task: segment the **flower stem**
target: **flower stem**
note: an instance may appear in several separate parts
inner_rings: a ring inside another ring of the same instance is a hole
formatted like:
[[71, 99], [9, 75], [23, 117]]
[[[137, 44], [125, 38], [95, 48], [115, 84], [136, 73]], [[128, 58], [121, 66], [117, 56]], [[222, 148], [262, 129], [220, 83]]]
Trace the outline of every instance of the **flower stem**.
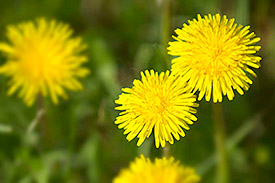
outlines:
[[48, 147], [50, 143], [50, 140], [48, 131], [48, 127], [46, 119], [46, 111], [44, 105], [43, 97], [40, 95], [38, 95], [37, 102], [37, 111], [41, 113], [42, 113], [40, 117], [39, 115], [39, 121], [36, 123], [40, 123], [40, 127], [42, 142], [46, 148], [47, 147]]
[[163, 151], [162, 154], [163, 152], [162, 156], [165, 157], [169, 157], [170, 153], [170, 144], [166, 142], [166, 144], [164, 148], [163, 147]]
[[220, 103], [216, 103], [218, 104], [213, 104], [213, 114], [215, 130], [215, 137], [216, 153], [218, 161], [217, 174], [217, 183], [229, 183], [229, 172], [228, 161], [228, 157], [226, 149], [225, 138], [225, 125], [222, 108], [222, 104]]
[[161, 29], [161, 35], [160, 40], [162, 45], [164, 49], [164, 52], [163, 52], [167, 68], [169, 65], [170, 67], [170, 62], [168, 56], [166, 48], [168, 46], [168, 42], [170, 37], [170, 27], [171, 21], [170, 23], [171, 13], [171, 0], [162, 0], [160, 1], [161, 9], [161, 26], [160, 31]]

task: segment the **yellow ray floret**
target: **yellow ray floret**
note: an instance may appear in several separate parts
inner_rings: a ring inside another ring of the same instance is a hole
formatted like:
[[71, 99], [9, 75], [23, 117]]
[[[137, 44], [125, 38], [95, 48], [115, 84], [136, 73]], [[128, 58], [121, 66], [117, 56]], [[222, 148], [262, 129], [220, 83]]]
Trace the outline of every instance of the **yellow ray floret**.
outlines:
[[7, 33], [8, 43], [0, 42], [0, 50], [7, 59], [6, 63], [0, 66], [0, 73], [10, 78], [8, 95], [10, 95], [19, 90], [19, 97], [23, 98], [24, 102], [28, 105], [32, 105], [38, 94], [45, 96], [49, 95], [54, 103], [58, 103], [58, 96], [66, 98], [66, 94], [64, 89], [75, 90], [82, 89], [82, 84], [76, 79], [86, 76], [89, 71], [81, 66], [81, 64], [87, 61], [87, 57], [80, 53], [87, 47], [82, 42], [81, 38], [71, 38], [72, 34], [72, 29], [66, 24], [56, 22], [55, 20], [47, 21], [42, 17], [34, 22], [27, 22], [17, 25], [7, 27]]
[[118, 124], [118, 128], [124, 128], [124, 134], [128, 134], [126, 139], [130, 141], [137, 136], [138, 140], [137, 145], [139, 146], [144, 142], [145, 138], [148, 138], [154, 129], [155, 144], [158, 149], [160, 143], [163, 148], [167, 140], [170, 144], [174, 144], [174, 139], [179, 140], [181, 135], [184, 138], [185, 134], [182, 128], [189, 130], [189, 125], [194, 124], [192, 123], [198, 119], [193, 115], [197, 111], [192, 107], [198, 107], [196, 100], [196, 96], [189, 92], [191, 90], [186, 87], [186, 83], [182, 81], [182, 78], [171, 75], [169, 71], [158, 73], [151, 70], [150, 73], [147, 69], [145, 72], [141, 72], [141, 80], [134, 80], [132, 88], [122, 88], [123, 92], [115, 102], [121, 106], [114, 108], [117, 110], [123, 110], [116, 119], [115, 124]]
[[173, 157], [169, 158], [170, 159], [165, 158], [159, 159], [156, 158], [154, 162], [151, 162], [150, 159], [146, 158], [142, 155], [131, 163], [129, 169], [123, 169], [119, 174], [113, 181], [113, 183], [197, 183], [200, 181], [200, 177], [196, 174], [194, 168], [184, 166], [179, 164], [179, 162], [175, 162]]
[[262, 47], [253, 45], [261, 39], [255, 35], [255, 33], [249, 31], [250, 26], [244, 26], [235, 24], [233, 19], [229, 19], [225, 16], [222, 17], [218, 14], [212, 16], [210, 15], [202, 17], [198, 14], [197, 18], [187, 22], [189, 25], [183, 23], [183, 28], [175, 30], [176, 36], [172, 37], [176, 40], [170, 43], [169, 41], [168, 54], [179, 57], [172, 59], [172, 73], [176, 75], [181, 75], [194, 92], [199, 91], [198, 101], [204, 97], [208, 101], [213, 97], [213, 102], [221, 102], [224, 94], [231, 100], [234, 98], [234, 90], [243, 95], [245, 91], [249, 89], [249, 84], [252, 84], [252, 80], [248, 77], [248, 73], [255, 77], [256, 75], [252, 68], [259, 68], [261, 57], [254, 55]]

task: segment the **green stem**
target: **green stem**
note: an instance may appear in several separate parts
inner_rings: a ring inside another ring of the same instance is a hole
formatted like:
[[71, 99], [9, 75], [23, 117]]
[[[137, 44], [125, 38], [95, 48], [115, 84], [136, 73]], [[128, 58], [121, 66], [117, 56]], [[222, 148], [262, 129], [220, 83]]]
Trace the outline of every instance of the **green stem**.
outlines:
[[166, 143], [165, 147], [163, 149], [163, 155], [162, 153], [163, 157], [169, 157], [170, 153], [170, 144], [168, 143]]
[[168, 56], [166, 48], [167, 48], [169, 39], [170, 37], [170, 27], [171, 9], [171, 0], [162, 0], [161, 3], [161, 42], [162, 46], [164, 49], [164, 54], [163, 52], [165, 59], [166, 65], [167, 67], [170, 66], [170, 62]]
[[222, 104], [220, 103], [216, 103], [218, 104], [213, 104], [213, 112], [215, 131], [215, 137], [216, 153], [218, 161], [217, 174], [217, 183], [229, 183], [229, 172], [228, 161], [228, 157], [226, 149], [225, 136], [225, 125], [222, 108]]
[[49, 147], [50, 141], [49, 133], [47, 132], [49, 132], [47, 123], [46, 118], [46, 113], [44, 105], [43, 97], [40, 94], [37, 99], [37, 111], [43, 114], [39, 114], [42, 116], [39, 116], [40, 129], [42, 138], [42, 142], [46, 148]]
[[75, 143], [77, 135], [78, 127], [78, 122], [76, 118], [72, 115], [71, 117], [70, 126], [69, 144], [69, 149], [72, 153], [75, 149]]

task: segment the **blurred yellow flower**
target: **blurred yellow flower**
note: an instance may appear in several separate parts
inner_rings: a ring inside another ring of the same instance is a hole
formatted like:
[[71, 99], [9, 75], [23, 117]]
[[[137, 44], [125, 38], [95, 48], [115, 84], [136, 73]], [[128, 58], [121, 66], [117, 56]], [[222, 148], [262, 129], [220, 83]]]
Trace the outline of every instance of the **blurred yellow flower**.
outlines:
[[230, 101], [234, 98], [234, 88], [239, 94], [243, 95], [245, 90], [249, 90], [249, 84], [252, 84], [252, 80], [247, 76], [248, 73], [255, 77], [257, 76], [251, 68], [259, 68], [261, 57], [253, 55], [260, 50], [261, 46], [253, 46], [261, 39], [254, 34], [256, 33], [249, 31], [250, 26], [244, 26], [235, 24], [233, 19], [228, 19], [224, 15], [222, 19], [219, 14], [213, 15], [208, 15], [203, 18], [199, 15], [192, 21], [188, 21], [189, 25], [184, 24], [182, 29], [174, 30], [178, 36], [172, 36], [177, 41], [169, 42], [168, 53], [174, 56], [180, 56], [172, 60], [172, 73], [176, 75], [182, 75], [184, 79], [192, 89], [192, 92], [199, 91], [198, 101], [204, 97], [209, 102], [212, 94], [213, 102], [222, 102], [222, 95], [226, 95]]
[[126, 138], [129, 142], [136, 137], [139, 138], [137, 145], [139, 146], [144, 142], [145, 138], [148, 138], [154, 129], [155, 144], [158, 149], [160, 143], [163, 148], [165, 146], [165, 142], [168, 141], [172, 144], [174, 143], [173, 135], [177, 141], [182, 136], [184, 138], [185, 134], [182, 128], [189, 130], [188, 124], [191, 124], [198, 119], [193, 115], [197, 111], [192, 107], [198, 107], [198, 103], [194, 103], [196, 100], [196, 96], [189, 92], [191, 90], [186, 87], [186, 83], [179, 77], [171, 75], [169, 71], [158, 73], [151, 70], [150, 73], [147, 69], [145, 72], [141, 72], [141, 80], [134, 80], [132, 88], [122, 88], [123, 92], [115, 102], [121, 105], [115, 108], [117, 110], [122, 110], [116, 119], [115, 124], [119, 124], [117, 128], [124, 128], [124, 134], [128, 134]]
[[87, 47], [82, 42], [81, 38], [71, 38], [72, 30], [68, 25], [54, 21], [56, 20], [46, 21], [43, 17], [33, 22], [26, 22], [13, 26], [8, 26], [7, 31], [7, 36], [9, 43], [0, 42], [0, 51], [2, 51], [7, 58], [7, 62], [0, 67], [0, 73], [10, 78], [8, 95], [15, 93], [15, 91], [20, 90], [19, 95], [27, 105], [32, 105], [39, 93], [45, 96], [49, 95], [54, 103], [58, 103], [58, 95], [64, 98], [68, 97], [63, 89], [76, 90], [82, 89], [82, 86], [77, 79], [86, 76], [89, 71], [81, 66], [82, 63], [87, 61], [87, 57], [80, 53]]
[[151, 159], [146, 158], [142, 155], [131, 163], [129, 168], [121, 171], [117, 177], [116, 176], [112, 183], [197, 183], [200, 181], [200, 177], [196, 174], [194, 169], [190, 167], [186, 167], [179, 164], [179, 162], [175, 162], [173, 157], [166, 159], [165, 157], [161, 159], [157, 159], [157, 157], [153, 163], [149, 160]]

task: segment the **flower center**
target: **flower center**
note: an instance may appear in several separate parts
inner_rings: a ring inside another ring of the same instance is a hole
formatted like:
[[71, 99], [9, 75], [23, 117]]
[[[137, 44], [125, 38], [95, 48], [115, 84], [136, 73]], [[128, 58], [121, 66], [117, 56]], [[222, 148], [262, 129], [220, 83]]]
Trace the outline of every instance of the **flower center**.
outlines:
[[156, 114], [161, 114], [167, 110], [167, 109], [170, 105], [164, 98], [164, 97], [158, 95], [158, 96], [153, 97], [152, 99], [148, 100], [149, 101], [148, 105], [150, 110], [151, 111]]
[[213, 50], [210, 50], [211, 56], [214, 61], [218, 60], [219, 57], [222, 53], [222, 49], [219, 48], [219, 46], [216, 46], [211, 49]]
[[[210, 39], [202, 45], [199, 49], [195, 50], [194, 51], [194, 55], [193, 59], [197, 62], [193, 64], [197, 69], [205, 74], [207, 73], [209, 76], [218, 75], [223, 72], [229, 69], [229, 67], [233, 66], [235, 64], [234, 61], [234, 56], [232, 52], [226, 51], [231, 49], [230, 48], [230, 46], [235, 46], [236, 43], [235, 43], [228, 45], [228, 42], [222, 40], [224, 36], [220, 35], [221, 36], [218, 36], [214, 39]], [[225, 49], [225, 48], [229, 48], [229, 49]]]
[[44, 81], [47, 79], [57, 79], [58, 75], [62, 74], [58, 68], [58, 63], [50, 48], [45, 44], [40, 43], [39, 45], [37, 44], [32, 44], [32, 46], [27, 48], [23, 48], [20, 53], [18, 57], [20, 57], [19, 62], [20, 60], [20, 64], [21, 70], [23, 75], [31, 81], [33, 82], [37, 82]]

